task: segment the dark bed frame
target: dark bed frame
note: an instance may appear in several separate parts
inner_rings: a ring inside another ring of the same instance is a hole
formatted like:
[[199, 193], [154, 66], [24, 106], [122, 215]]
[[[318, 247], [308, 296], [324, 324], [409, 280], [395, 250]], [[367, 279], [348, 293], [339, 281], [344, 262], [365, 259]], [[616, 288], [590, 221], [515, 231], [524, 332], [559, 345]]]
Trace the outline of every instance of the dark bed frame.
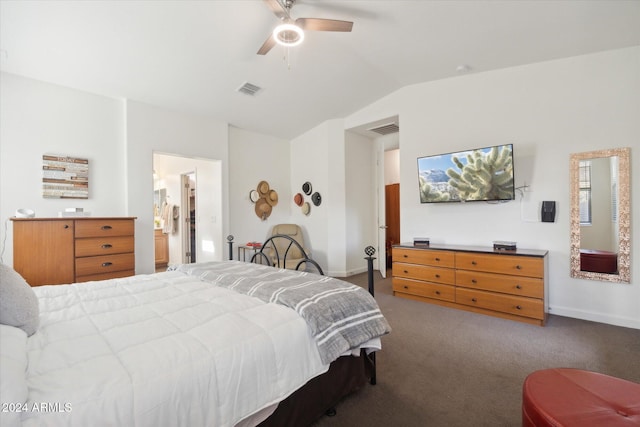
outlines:
[[[371, 385], [376, 385], [376, 367], [375, 352], [368, 354], [362, 349], [359, 357], [343, 356], [331, 363], [327, 372], [310, 380], [304, 385], [278, 404], [277, 408], [268, 418], [257, 426], [262, 427], [295, 427], [308, 426], [324, 415], [332, 416], [336, 414], [335, 407], [341, 399], [365, 386], [368, 381]], [[251, 262], [270, 265], [277, 267], [286, 265], [285, 261], [291, 247], [296, 246], [305, 257], [296, 265], [296, 271], [304, 265], [305, 270], [309, 270], [309, 265], [313, 266], [319, 274], [324, 275], [323, 271], [316, 261], [312, 260], [297, 241], [286, 235], [274, 235], [265, 241], [260, 250], [252, 256]], [[373, 275], [373, 264], [375, 249], [369, 245], [365, 250], [368, 267], [368, 284], [369, 292], [374, 296]], [[228, 236], [229, 250], [229, 259], [233, 260], [233, 236]], [[274, 239], [284, 239], [290, 242], [282, 245], [276, 245]], [[273, 251], [275, 262], [265, 253], [265, 249]], [[283, 254], [277, 250], [277, 246], [281, 248], [286, 247]]]
[[[308, 270], [310, 265], [314, 267], [321, 276], [325, 274], [317, 262], [310, 258], [299, 242], [287, 235], [281, 234], [276, 234], [266, 240], [261, 247], [252, 257], [250, 262], [271, 265], [280, 268], [285, 268], [287, 257], [292, 247], [296, 247], [303, 255], [302, 259], [295, 265], [295, 270], [299, 270], [304, 265], [305, 270]], [[276, 244], [276, 242], [283, 242], [283, 244]]]

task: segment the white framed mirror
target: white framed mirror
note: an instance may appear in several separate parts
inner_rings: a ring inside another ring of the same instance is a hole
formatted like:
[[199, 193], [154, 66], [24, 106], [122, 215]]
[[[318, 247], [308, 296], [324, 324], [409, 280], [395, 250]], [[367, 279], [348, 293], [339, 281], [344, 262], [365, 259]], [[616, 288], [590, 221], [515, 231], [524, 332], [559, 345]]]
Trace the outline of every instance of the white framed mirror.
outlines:
[[571, 206], [570, 210], [571, 232], [570, 239], [571, 277], [584, 279], [624, 283], [630, 283], [630, 148], [618, 148], [571, 154], [570, 163]]

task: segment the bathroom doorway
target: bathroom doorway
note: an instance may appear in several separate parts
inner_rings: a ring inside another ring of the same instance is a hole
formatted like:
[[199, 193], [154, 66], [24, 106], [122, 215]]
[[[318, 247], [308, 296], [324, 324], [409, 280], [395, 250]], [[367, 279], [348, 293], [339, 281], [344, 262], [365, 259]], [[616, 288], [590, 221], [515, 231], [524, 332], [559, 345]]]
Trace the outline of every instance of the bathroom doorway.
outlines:
[[[222, 162], [217, 160], [193, 158], [163, 153], [153, 153], [154, 191], [164, 190], [166, 204], [171, 205], [173, 222], [171, 227], [164, 228], [161, 220], [156, 223], [156, 233], [162, 233], [168, 248], [168, 267], [184, 263], [218, 261], [223, 259], [225, 244], [222, 227], [223, 223], [222, 196]], [[183, 180], [188, 181], [190, 186], [186, 187]], [[156, 262], [162, 256], [157, 253]]]

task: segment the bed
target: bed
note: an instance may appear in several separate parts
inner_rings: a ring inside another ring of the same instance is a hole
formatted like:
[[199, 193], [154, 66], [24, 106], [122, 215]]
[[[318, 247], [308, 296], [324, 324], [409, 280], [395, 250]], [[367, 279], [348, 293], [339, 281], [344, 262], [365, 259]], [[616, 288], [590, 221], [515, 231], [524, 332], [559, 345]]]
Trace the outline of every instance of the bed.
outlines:
[[[359, 287], [334, 278], [237, 261], [182, 265], [168, 272], [103, 281], [30, 288], [26, 283], [7, 290], [7, 283], [21, 280], [9, 267], [3, 266], [2, 308], [16, 300], [22, 305], [30, 299], [31, 309], [20, 309], [6, 322], [11, 310], [3, 310], [0, 334], [1, 425], [34, 426], [126, 425], [131, 426], [278, 426], [307, 424], [346, 394], [358, 388], [371, 376], [371, 359], [365, 355], [380, 349], [380, 337], [391, 330], [372, 296]], [[37, 316], [29, 315], [35, 299]]]

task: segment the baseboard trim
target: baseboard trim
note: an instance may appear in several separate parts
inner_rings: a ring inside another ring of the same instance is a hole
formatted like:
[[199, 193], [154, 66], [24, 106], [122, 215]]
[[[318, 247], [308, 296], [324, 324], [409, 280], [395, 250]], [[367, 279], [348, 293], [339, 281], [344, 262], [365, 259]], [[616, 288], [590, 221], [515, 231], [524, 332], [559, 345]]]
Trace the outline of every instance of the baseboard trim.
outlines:
[[367, 266], [356, 269], [354, 269], [347, 271], [347, 273], [346, 277], [352, 276], [358, 274], [363, 273], [368, 271]]
[[608, 324], [618, 326], [636, 329], [640, 329], [640, 319], [636, 319], [594, 312], [579, 310], [567, 307], [552, 306], [548, 309], [550, 314], [574, 318]]
[[347, 271], [331, 271], [324, 273], [327, 275], [333, 277], [341, 278], [348, 277], [358, 274], [362, 273], [367, 272], [367, 267], [361, 267], [363, 268], [349, 270]]

